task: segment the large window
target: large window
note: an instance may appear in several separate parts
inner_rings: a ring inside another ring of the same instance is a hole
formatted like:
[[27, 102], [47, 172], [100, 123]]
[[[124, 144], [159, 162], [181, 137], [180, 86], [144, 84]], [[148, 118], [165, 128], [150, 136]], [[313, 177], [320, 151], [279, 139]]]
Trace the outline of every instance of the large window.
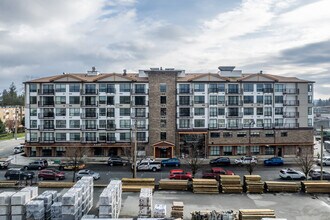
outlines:
[[272, 103], [272, 96], [265, 96], [264, 99], [264, 104], [269, 105], [273, 104]]
[[146, 141], [146, 132], [137, 132], [137, 141]]
[[37, 116], [37, 109], [30, 109], [30, 116]]
[[254, 108], [244, 108], [244, 115], [254, 115]]
[[160, 91], [161, 93], [165, 93], [167, 89], [166, 83], [160, 83]]
[[179, 111], [179, 116], [182, 117], [189, 117], [190, 115], [190, 108], [180, 108]]
[[106, 116], [109, 117], [115, 117], [115, 109], [113, 108], [107, 108], [107, 111]]
[[260, 153], [260, 147], [258, 146], [251, 146], [250, 149], [252, 155], [259, 155]]
[[129, 120], [120, 120], [120, 128], [124, 128], [129, 129], [131, 126], [131, 120], [127, 119]]
[[[114, 97], [112, 96], [107, 96], [107, 103], [105, 104], [110, 105], [114, 105]], [[131, 97], [127, 96], [123, 96], [126, 97], [125, 99], [124, 97], [123, 100], [120, 101], [125, 102], [129, 102], [127, 103], [123, 103], [125, 104], [129, 104], [130, 102], [130, 98]], [[128, 99], [127, 97], [129, 97]]]
[[66, 120], [56, 120], [56, 128], [66, 128]]
[[218, 104], [225, 104], [225, 96], [218, 96]]
[[70, 108], [69, 111], [69, 116], [80, 116], [80, 109], [78, 108]]
[[130, 84], [128, 83], [121, 83], [120, 86], [120, 92], [130, 92], [131, 91]]
[[190, 119], [180, 119], [179, 122], [179, 128], [190, 128]]
[[283, 107], [275, 107], [275, 115], [283, 115]]
[[136, 108], [135, 111], [135, 116], [138, 117], [146, 117], [146, 109], [144, 108]]
[[257, 108], [257, 115], [263, 115], [263, 108]]
[[264, 110], [264, 116], [272, 116], [272, 108], [270, 107], [265, 107]]
[[237, 155], [246, 155], [246, 146], [237, 146]]
[[55, 87], [55, 91], [58, 92], [66, 92], [66, 85], [64, 84], [56, 84]]
[[284, 85], [282, 84], [275, 84], [275, 92], [283, 92], [284, 90]]
[[244, 96], [244, 100], [243, 98], [245, 104], [255, 103], [254, 102], [254, 97], [252, 96]]
[[210, 155], [213, 156], [219, 156], [220, 154], [220, 147], [218, 146], [211, 146], [210, 149]]
[[194, 96], [194, 103], [197, 104], [204, 104], [205, 102], [205, 96]]
[[55, 99], [55, 104], [66, 104], [66, 97], [64, 96], [56, 96]]
[[36, 104], [37, 104], [37, 97], [35, 96], [30, 96], [30, 103], [31, 105]]
[[254, 90], [254, 85], [251, 83], [244, 83], [243, 86], [243, 91], [246, 92], [253, 92]]
[[80, 104], [80, 97], [78, 96], [70, 96], [69, 99], [69, 104]]
[[66, 133], [56, 133], [55, 136], [55, 140], [58, 141], [66, 141]]
[[263, 92], [263, 84], [256, 84], [257, 86], [257, 92]]
[[80, 92], [80, 84], [73, 83], [75, 84], [70, 84], [69, 87], [69, 92]]
[[257, 96], [257, 104], [263, 104], [263, 96]]
[[96, 94], [96, 84], [85, 84], [85, 94]]
[[146, 105], [146, 97], [144, 96], [135, 96], [135, 105]]
[[166, 104], [166, 96], [160, 96], [160, 104]]
[[81, 138], [80, 133], [70, 133], [70, 141], [80, 141]]
[[190, 84], [179, 84], [179, 93], [190, 93]]
[[212, 93], [225, 92], [225, 84], [221, 83], [222, 84], [215, 84], [211, 83], [210, 85], [209, 83], [209, 92]]
[[205, 114], [205, 108], [195, 108], [194, 111], [194, 115], [197, 116], [204, 116]]
[[232, 148], [231, 146], [224, 146], [223, 148], [223, 152], [224, 156], [228, 156], [233, 155]]
[[120, 104], [130, 104], [131, 100], [130, 101], [130, 96], [120, 96]]
[[214, 129], [217, 128], [217, 119], [210, 119], [209, 122], [209, 127], [210, 129]]
[[30, 84], [29, 89], [30, 93], [33, 92], [37, 92], [37, 84]]
[[120, 108], [120, 116], [130, 116], [130, 108]]
[[120, 141], [126, 141], [127, 142], [131, 140], [131, 136], [130, 132], [126, 132], [124, 133], [120, 133]]
[[217, 109], [216, 107], [210, 107], [209, 109], [210, 113], [210, 117], [217, 117], [218, 114]]
[[32, 129], [33, 128], [37, 128], [37, 120], [30, 120], [30, 128]]
[[167, 137], [166, 132], [160, 132], [160, 140], [161, 140], [165, 141]]
[[205, 92], [205, 84], [200, 83], [196, 83], [195, 85], [194, 83], [194, 92]]
[[274, 155], [275, 150], [274, 147], [270, 146], [267, 147], [266, 145], [265, 150], [265, 155]]
[[66, 109], [64, 108], [56, 108], [56, 116], [66, 116]]
[[239, 93], [239, 85], [237, 84], [228, 84], [228, 93], [232, 93], [236, 94]]
[[217, 96], [210, 96], [210, 100], [209, 101], [210, 105], [217, 105]]
[[195, 119], [194, 122], [195, 127], [205, 127], [205, 120], [203, 119]]
[[190, 105], [190, 97], [188, 96], [179, 96], [179, 105]]
[[283, 96], [275, 96], [275, 103], [278, 103], [276, 104], [280, 103], [279, 104], [282, 103], [283, 103]]
[[146, 92], [145, 85], [146, 84], [135, 84], [135, 93], [142, 94], [144, 94]]
[[107, 100], [107, 97], [105, 96], [99, 96], [99, 104], [101, 105], [105, 105]]

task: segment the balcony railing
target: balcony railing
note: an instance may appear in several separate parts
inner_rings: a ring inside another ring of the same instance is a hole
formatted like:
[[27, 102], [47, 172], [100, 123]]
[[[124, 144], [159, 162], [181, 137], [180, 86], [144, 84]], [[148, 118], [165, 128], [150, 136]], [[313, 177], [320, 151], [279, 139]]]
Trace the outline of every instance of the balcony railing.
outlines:
[[81, 113], [81, 119], [97, 119], [98, 118], [98, 114], [96, 113]]
[[225, 89], [215, 88], [209, 88], [208, 91], [210, 93], [214, 93], [225, 92]]
[[112, 138], [108, 138], [106, 139], [106, 143], [116, 143], [116, 138], [114, 137]]
[[274, 91], [274, 89], [272, 88], [263, 88], [263, 92], [266, 93], [273, 93]]
[[131, 115], [132, 118], [148, 118], [149, 116], [149, 112], [145, 112], [144, 114], [136, 114], [134, 111]]
[[81, 130], [97, 130], [97, 126], [95, 125], [81, 125]]
[[234, 118], [243, 117], [243, 113], [241, 112], [227, 112], [226, 115], [226, 117]]
[[226, 106], [242, 106], [243, 103], [242, 100], [240, 100], [236, 102], [231, 101], [227, 101], [226, 104]]
[[98, 143], [98, 138], [94, 137], [82, 137], [81, 139], [81, 143]]
[[44, 102], [38, 101], [38, 107], [54, 107], [54, 102]]
[[132, 92], [132, 94], [145, 94], [145, 95], [149, 93], [149, 90], [147, 89], [134, 89]]
[[179, 101], [179, 106], [193, 106], [194, 103], [193, 100], [188, 101], [190, 102], [182, 102], [180, 103]]
[[299, 100], [284, 100], [283, 102], [283, 106], [299, 106]]
[[94, 102], [87, 102], [81, 101], [81, 106], [84, 107], [97, 107], [98, 105], [98, 101]]
[[105, 128], [107, 130], [116, 130], [116, 124], [107, 124]]
[[295, 88], [287, 88], [283, 90], [283, 93], [286, 94], [299, 94], [299, 89]]
[[226, 94], [242, 94], [242, 89], [226, 89]]
[[104, 91], [103, 89], [98, 91], [101, 92], [99, 93], [103, 92], [111, 94], [115, 94], [116, 93], [116, 89], [114, 88], [106, 88]]
[[97, 95], [99, 93], [98, 89], [82, 89], [80, 92], [81, 95]]
[[41, 119], [53, 119], [55, 115], [53, 112], [48, 112], [50, 113], [38, 113], [38, 118]]
[[54, 137], [45, 138], [43, 137], [39, 137], [39, 143], [54, 143], [55, 141]]
[[284, 112], [283, 115], [284, 118], [295, 118], [299, 117], [299, 112]]
[[149, 101], [146, 100], [144, 103], [140, 102], [142, 103], [137, 103], [133, 101], [132, 104], [134, 106], [148, 106], [149, 105]]
[[177, 89], [177, 93], [180, 94], [193, 94], [193, 89]]
[[54, 125], [48, 126], [50, 125], [44, 126], [46, 125], [40, 125], [38, 126], [40, 131], [47, 130], [54, 130], [55, 128], [55, 126]]
[[40, 95], [54, 95], [55, 93], [54, 89], [38, 89], [37, 94]]

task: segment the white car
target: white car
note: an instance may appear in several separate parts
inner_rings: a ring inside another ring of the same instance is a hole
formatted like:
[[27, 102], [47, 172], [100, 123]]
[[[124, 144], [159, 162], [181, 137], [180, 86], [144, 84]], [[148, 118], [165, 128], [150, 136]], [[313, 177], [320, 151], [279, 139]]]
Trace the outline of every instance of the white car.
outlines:
[[[330, 165], [330, 157], [323, 157], [323, 165], [326, 166]], [[321, 159], [318, 159], [317, 163], [320, 167], [321, 163]]]
[[[141, 160], [137, 159], [136, 164], [138, 166], [140, 165], [138, 164], [145, 163], [155, 162], [155, 160], [148, 157], [147, 158], [139, 159]], [[134, 165], [132, 162], [132, 169], [134, 169]]]
[[254, 164], [257, 164], [257, 158], [253, 156], [243, 156], [243, 157], [236, 159], [235, 159], [234, 163], [237, 165]]
[[76, 175], [78, 180], [82, 178], [84, 176], [91, 176], [95, 179], [93, 180], [96, 180], [100, 179], [100, 174], [91, 170], [85, 169], [83, 170], [78, 171]]
[[289, 168], [288, 169], [284, 169], [280, 170], [280, 171], [279, 175], [281, 179], [291, 180], [293, 179], [297, 179], [302, 180], [306, 179], [306, 175], [303, 172], [299, 171]]
[[19, 146], [15, 146], [13, 150], [14, 155], [15, 154], [22, 153], [24, 150], [24, 145], [17, 145]]

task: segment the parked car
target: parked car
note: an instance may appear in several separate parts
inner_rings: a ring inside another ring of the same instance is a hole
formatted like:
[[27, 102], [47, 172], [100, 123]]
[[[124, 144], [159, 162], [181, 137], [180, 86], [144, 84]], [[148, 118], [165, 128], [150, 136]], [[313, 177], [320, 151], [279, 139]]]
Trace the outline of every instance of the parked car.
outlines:
[[[322, 161], [324, 166], [326, 166], [330, 165], [330, 157], [323, 157], [323, 161]], [[317, 162], [317, 163], [320, 167], [321, 163], [321, 159], [318, 159]]]
[[59, 170], [74, 170], [76, 166], [77, 171], [78, 170], [80, 170], [85, 168], [86, 166], [85, 164], [81, 162], [77, 162], [75, 166], [75, 163], [73, 162], [64, 162], [59, 165]]
[[[312, 180], [320, 180], [321, 178], [321, 170], [312, 170], [309, 172], [309, 176], [310, 176]], [[323, 176], [323, 180], [330, 180], [330, 172], [326, 171], [324, 171], [322, 172]]]
[[24, 145], [17, 145], [19, 146], [15, 146], [13, 150], [13, 153], [16, 154], [24, 152]]
[[11, 168], [7, 170], [4, 176], [7, 180], [24, 180], [33, 179], [34, 175], [34, 172], [28, 171], [24, 171], [23, 169], [19, 168]]
[[175, 166], [177, 167], [181, 165], [179, 164], [181, 164], [179, 159], [177, 158], [171, 158], [169, 159], [165, 159], [161, 161], [162, 166]]
[[48, 161], [45, 159], [38, 159], [38, 160], [43, 162], [44, 163], [44, 167], [47, 168], [48, 166]]
[[254, 156], [243, 156], [243, 157], [236, 159], [234, 160], [236, 161], [234, 161], [236, 165], [254, 164], [257, 164], [257, 158]]
[[83, 170], [81, 170], [77, 172], [76, 177], [78, 180], [82, 178], [84, 176], [91, 176], [95, 179], [93, 180], [96, 180], [100, 179], [100, 174], [91, 170], [85, 169]]
[[56, 180], [56, 181], [65, 179], [65, 173], [62, 171], [61, 171], [54, 169], [46, 169], [39, 171], [38, 176], [38, 178], [41, 180]]
[[266, 166], [270, 166], [283, 165], [284, 163], [283, 159], [280, 157], [274, 157], [264, 160], [264, 165]]
[[234, 172], [230, 171], [231, 170], [226, 170], [222, 168], [218, 167], [213, 167], [210, 172], [207, 172], [203, 173], [202, 178], [211, 179], [215, 179], [219, 180], [220, 175], [234, 175]]
[[129, 160], [122, 158], [119, 156], [110, 156], [108, 160], [108, 165], [111, 166], [118, 165], [127, 166], [125, 165], [129, 164]]
[[299, 171], [289, 168], [288, 169], [284, 169], [280, 170], [280, 171], [279, 175], [281, 179], [291, 180], [294, 179], [298, 179], [302, 180], [306, 179], [306, 175], [303, 172]]
[[[155, 161], [155, 160], [151, 158], [147, 157], [145, 158], [143, 158], [139, 160], [137, 158], [136, 164], [138, 165], [142, 163], [156, 162]], [[132, 169], [134, 169], [134, 165], [132, 162]]]
[[148, 171], [154, 171], [152, 172], [160, 171], [161, 169], [161, 163], [159, 162], [153, 161], [149, 161], [151, 162], [142, 162], [137, 165], [137, 171], [143, 171], [141, 170]]
[[46, 166], [43, 160], [37, 160], [35, 161], [34, 161], [30, 163], [26, 166], [24, 166], [24, 169], [27, 170], [40, 170], [46, 168]]
[[192, 178], [193, 178], [191, 173], [189, 172], [185, 172], [184, 170], [180, 169], [172, 169], [174, 170], [170, 170], [169, 179], [173, 179], [186, 180], [192, 180]]
[[12, 158], [4, 157], [5, 158], [0, 158], [0, 168], [3, 169], [7, 169], [11, 162]]
[[218, 158], [210, 160], [210, 163], [208, 163], [212, 166], [226, 166], [231, 164], [230, 159], [227, 157], [218, 157]]

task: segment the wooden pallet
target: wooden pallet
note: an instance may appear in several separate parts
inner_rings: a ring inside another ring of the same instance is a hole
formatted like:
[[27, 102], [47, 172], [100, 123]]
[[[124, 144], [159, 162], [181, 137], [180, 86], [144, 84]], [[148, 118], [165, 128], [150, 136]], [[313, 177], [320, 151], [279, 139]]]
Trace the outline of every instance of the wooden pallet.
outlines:
[[324, 181], [303, 181], [302, 184], [303, 191], [306, 193], [330, 193], [330, 182]]
[[162, 190], [180, 190], [184, 191], [188, 190], [188, 180], [177, 180], [161, 179], [159, 182], [159, 189]]
[[219, 193], [218, 182], [214, 179], [193, 179], [193, 192], [195, 193], [199, 193], [208, 194], [208, 193], [212, 194]]
[[265, 188], [267, 192], [299, 192], [301, 187], [301, 186], [300, 182], [288, 182], [270, 181], [265, 181]]
[[276, 218], [274, 210], [268, 209], [239, 209], [239, 220], [258, 220], [264, 218]]

